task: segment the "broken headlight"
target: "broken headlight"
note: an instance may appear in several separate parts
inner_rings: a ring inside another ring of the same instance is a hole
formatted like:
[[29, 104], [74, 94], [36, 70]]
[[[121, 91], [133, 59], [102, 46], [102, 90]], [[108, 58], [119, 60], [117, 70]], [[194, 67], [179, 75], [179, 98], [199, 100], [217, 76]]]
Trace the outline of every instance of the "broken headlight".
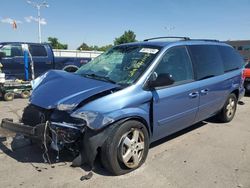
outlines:
[[100, 128], [109, 124], [115, 121], [113, 119], [98, 112], [87, 111], [83, 111], [81, 112], [75, 112], [71, 114], [71, 117], [82, 119], [86, 121], [86, 125], [91, 129], [100, 129]]
[[58, 110], [61, 111], [70, 111], [74, 109], [77, 105], [78, 104], [58, 104], [57, 107]]

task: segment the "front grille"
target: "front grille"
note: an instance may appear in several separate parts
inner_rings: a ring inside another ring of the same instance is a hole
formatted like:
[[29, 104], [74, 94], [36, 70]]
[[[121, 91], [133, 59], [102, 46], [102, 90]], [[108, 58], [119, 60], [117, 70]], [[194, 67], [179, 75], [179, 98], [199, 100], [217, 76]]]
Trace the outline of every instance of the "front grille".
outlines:
[[22, 121], [25, 125], [36, 126], [38, 124], [44, 123], [48, 120], [50, 113], [48, 110], [44, 109], [34, 105], [30, 104], [24, 109], [22, 119]]

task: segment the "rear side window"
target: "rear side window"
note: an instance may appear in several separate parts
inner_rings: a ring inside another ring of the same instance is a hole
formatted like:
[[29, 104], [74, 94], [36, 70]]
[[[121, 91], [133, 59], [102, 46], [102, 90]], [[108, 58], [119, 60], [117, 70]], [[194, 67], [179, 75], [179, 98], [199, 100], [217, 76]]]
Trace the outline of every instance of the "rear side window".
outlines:
[[223, 60], [224, 68], [225, 72], [227, 72], [241, 68], [244, 64], [244, 60], [243, 59], [233, 48], [226, 46], [218, 46], [219, 50], [221, 54], [221, 56]]
[[190, 48], [191, 56], [193, 60], [195, 65], [196, 75], [197, 80], [201, 80], [204, 79], [223, 74], [224, 72], [223, 62], [222, 61], [221, 56], [218, 50], [217, 46], [213, 45], [192, 45], [188, 47]]
[[32, 56], [47, 56], [47, 53], [45, 47], [41, 45], [29, 45], [29, 49]]

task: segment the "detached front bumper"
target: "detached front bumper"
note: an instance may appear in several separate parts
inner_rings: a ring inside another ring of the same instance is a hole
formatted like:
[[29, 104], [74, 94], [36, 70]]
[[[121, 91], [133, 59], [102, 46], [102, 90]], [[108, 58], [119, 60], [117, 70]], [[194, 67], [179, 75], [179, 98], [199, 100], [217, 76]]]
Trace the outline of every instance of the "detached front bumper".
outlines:
[[[112, 124], [105, 129], [103, 130], [96, 131], [86, 128], [84, 132], [81, 132], [82, 136], [79, 143], [80, 144], [79, 151], [79, 155], [72, 162], [72, 166], [80, 166], [83, 164], [88, 164], [92, 169], [93, 167], [96, 156], [98, 152], [98, 148], [101, 148], [103, 144], [108, 137], [110, 135], [113, 128], [120, 125], [124, 120], [122, 120]], [[45, 128], [46, 124], [45, 123], [36, 125], [37, 126], [31, 126], [20, 123], [17, 123], [13, 122], [13, 119], [3, 119], [0, 125], [0, 127], [11, 131], [14, 132], [22, 134], [25, 136], [43, 141]], [[56, 123], [50, 122], [52, 125]]]
[[44, 128], [45, 124], [40, 124], [34, 127], [20, 123], [13, 122], [13, 119], [9, 119], [5, 118], [7, 119], [3, 119], [0, 125], [0, 127], [1, 127], [10, 131], [17, 133], [23, 134], [25, 136], [35, 138], [41, 140], [42, 140], [44, 132]]

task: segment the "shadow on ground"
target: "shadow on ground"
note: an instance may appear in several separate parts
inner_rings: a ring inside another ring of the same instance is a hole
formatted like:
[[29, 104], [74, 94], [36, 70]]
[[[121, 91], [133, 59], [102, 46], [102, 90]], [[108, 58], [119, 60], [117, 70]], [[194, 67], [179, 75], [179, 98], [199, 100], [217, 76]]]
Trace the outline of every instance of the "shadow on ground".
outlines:
[[[44, 153], [44, 148], [40, 145], [36, 143], [32, 143], [27, 139], [23, 137], [20, 138], [20, 135], [14, 137], [12, 142], [11, 143], [11, 148], [17, 148], [15, 149], [10, 149], [2, 142], [6, 142], [6, 137], [0, 137], [0, 154], [3, 153], [14, 159], [19, 162], [26, 163], [30, 163], [37, 171], [42, 170], [33, 164], [34, 163], [43, 164], [45, 161], [43, 155], [47, 158], [45, 154]], [[187, 133], [194, 130], [199, 128], [207, 124], [206, 122], [200, 122], [196, 124], [187, 128], [164, 138], [151, 144], [149, 148], [152, 148], [169, 141]], [[62, 163], [71, 162], [74, 158], [74, 157], [71, 152], [67, 151], [64, 151], [60, 153], [60, 157], [58, 161], [56, 159], [57, 153], [51, 150], [48, 152], [51, 163], [51, 167], [56, 166], [57, 163]], [[107, 176], [113, 176], [109, 172], [105, 170], [101, 164], [101, 157], [98, 155], [95, 161], [94, 169], [92, 169], [93, 171], [94, 172], [100, 175]], [[83, 165], [81, 168], [85, 171], [89, 171], [91, 170], [88, 165]], [[20, 143], [19, 144], [19, 147], [15, 146], [16, 143]]]

